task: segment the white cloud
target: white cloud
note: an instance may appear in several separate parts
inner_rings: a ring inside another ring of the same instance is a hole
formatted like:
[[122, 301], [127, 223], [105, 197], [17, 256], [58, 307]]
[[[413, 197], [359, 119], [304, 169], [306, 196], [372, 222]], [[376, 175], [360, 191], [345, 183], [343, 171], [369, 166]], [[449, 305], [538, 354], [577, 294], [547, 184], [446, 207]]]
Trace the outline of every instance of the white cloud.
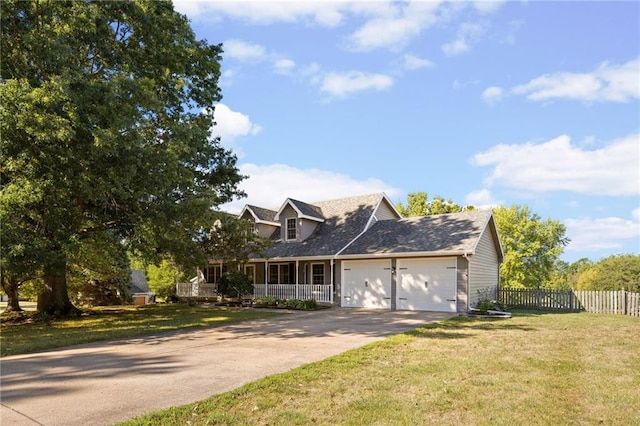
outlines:
[[475, 9], [484, 14], [488, 14], [496, 12], [507, 0], [478, 0], [473, 2], [473, 5]]
[[274, 68], [275, 72], [279, 74], [286, 75], [290, 74], [293, 69], [294, 69], [296, 65], [294, 61], [289, 59], [278, 59], [274, 64]]
[[633, 213], [634, 220], [630, 220], [617, 217], [593, 218], [571, 218], [564, 221], [567, 228], [567, 235], [571, 240], [570, 244], [566, 247], [566, 251], [585, 251], [614, 250], [622, 248], [627, 240], [640, 238], [640, 220], [637, 208]]
[[263, 46], [246, 42], [238, 39], [231, 39], [233, 40], [228, 40], [223, 43], [224, 57], [234, 59], [241, 61], [257, 61], [265, 59], [267, 52]]
[[491, 86], [484, 90], [482, 94], [482, 97], [486, 103], [490, 105], [494, 105], [498, 103], [502, 99], [504, 95], [504, 91], [502, 88], [495, 86]]
[[495, 199], [492, 193], [487, 189], [483, 189], [474, 191], [466, 195], [465, 200], [466, 205], [472, 205], [480, 209], [493, 208], [503, 203]]
[[275, 2], [263, 1], [214, 1], [192, 0], [174, 0], [174, 5], [176, 10], [194, 20], [220, 21], [225, 17], [247, 21], [258, 24], [270, 24], [283, 22], [294, 23], [302, 21], [328, 27], [335, 27], [341, 23], [349, 2], [339, 1], [307, 1], [283, 0]]
[[405, 54], [403, 58], [403, 68], [406, 70], [416, 70], [424, 68], [431, 68], [434, 66], [433, 62], [423, 58], [418, 57], [414, 55], [409, 54]]
[[252, 136], [257, 134], [262, 130], [260, 126], [252, 122], [247, 115], [232, 110], [225, 104], [220, 103], [215, 105], [214, 119], [217, 125], [212, 128], [212, 136], [220, 136], [222, 145], [231, 150], [241, 159], [245, 154], [237, 143], [237, 138], [247, 136]]
[[391, 198], [399, 196], [399, 190], [375, 178], [359, 180], [348, 175], [320, 169], [301, 169], [283, 164], [260, 165], [249, 163], [239, 165], [240, 174], [250, 176], [239, 185], [240, 189], [244, 190], [249, 197], [224, 205], [221, 209], [232, 212], [239, 212], [245, 204], [252, 204], [268, 208], [278, 207], [288, 196], [303, 201], [312, 202], [379, 192], [384, 192]]
[[465, 40], [461, 38], [459, 38], [451, 42], [442, 45], [442, 49], [446, 56], [453, 56], [461, 54], [469, 50], [469, 47]]
[[493, 168], [485, 183], [489, 185], [498, 184], [509, 187], [537, 192], [546, 191], [570, 191], [583, 194], [617, 196], [632, 196], [640, 193], [640, 134], [634, 134], [614, 141], [602, 148], [595, 150], [585, 150], [572, 145], [569, 137], [564, 135], [552, 140], [539, 144], [528, 143], [520, 145], [498, 145], [485, 152], [477, 154], [471, 159], [476, 166], [492, 166]]
[[[383, 48], [394, 50], [401, 48], [425, 30], [440, 22], [447, 22], [456, 14], [470, 7], [476, 14], [485, 15], [495, 12], [504, 0], [496, 0], [469, 2], [446, 2], [441, 0], [393, 1], [326, 0], [320, 1], [281, 0], [275, 2], [246, 0], [234, 1], [174, 0], [175, 9], [187, 15], [192, 20], [218, 22], [224, 19], [233, 19], [254, 24], [269, 25], [279, 23], [315, 25], [334, 29], [349, 20], [363, 22], [358, 28], [347, 36], [347, 46], [352, 50], [365, 51]], [[464, 32], [466, 23], [460, 31]], [[458, 37], [468, 37], [462, 34]]]
[[382, 18], [369, 21], [354, 33], [350, 38], [350, 45], [354, 50], [367, 51], [379, 48], [392, 48], [401, 46], [407, 43], [409, 39], [415, 37], [420, 31], [421, 27], [420, 22], [409, 18], [389, 19]]
[[636, 59], [621, 65], [610, 64], [606, 62], [601, 64], [592, 73], [582, 73], [560, 72], [553, 74], [546, 74], [536, 78], [525, 84], [514, 87], [511, 91], [515, 94], [522, 95], [534, 101], [544, 101], [554, 99], [570, 99], [591, 102], [623, 102], [640, 98], [640, 60]]
[[375, 74], [356, 71], [351, 71], [344, 73], [338, 73], [332, 72], [325, 76], [322, 83], [321, 90], [333, 97], [344, 97], [352, 93], [367, 90], [384, 90], [389, 88], [393, 85], [394, 81], [392, 77], [382, 74]]
[[466, 52], [470, 49], [472, 44], [476, 43], [481, 36], [486, 32], [486, 25], [479, 23], [473, 23], [465, 22], [460, 25], [457, 35], [457, 38], [451, 42], [442, 45], [443, 52], [448, 56], [455, 56]]

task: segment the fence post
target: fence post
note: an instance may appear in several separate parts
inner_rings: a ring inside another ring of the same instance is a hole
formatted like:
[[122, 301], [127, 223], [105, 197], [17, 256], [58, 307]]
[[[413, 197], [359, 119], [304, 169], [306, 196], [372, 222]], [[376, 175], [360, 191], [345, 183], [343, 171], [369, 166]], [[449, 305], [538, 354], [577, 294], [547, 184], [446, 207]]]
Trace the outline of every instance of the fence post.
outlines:
[[624, 288], [623, 287], [620, 291], [620, 307], [621, 313], [619, 314], [625, 315], [627, 314], [626, 303], [626, 293]]
[[574, 312], [575, 311], [574, 304], [574, 295], [572, 290], [570, 290], [569, 295], [569, 310], [570, 312]]

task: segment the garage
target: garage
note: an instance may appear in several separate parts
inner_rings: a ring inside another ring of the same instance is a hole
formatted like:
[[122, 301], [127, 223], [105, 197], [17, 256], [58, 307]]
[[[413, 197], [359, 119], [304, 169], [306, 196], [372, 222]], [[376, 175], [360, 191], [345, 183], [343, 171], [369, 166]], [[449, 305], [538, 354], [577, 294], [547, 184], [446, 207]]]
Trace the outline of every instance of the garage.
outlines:
[[456, 312], [457, 274], [456, 257], [428, 259], [398, 259], [397, 264], [398, 282], [396, 308], [402, 310]]
[[344, 261], [342, 269], [342, 281], [343, 285], [341, 306], [346, 307], [377, 308], [391, 308], [391, 260], [381, 260]]

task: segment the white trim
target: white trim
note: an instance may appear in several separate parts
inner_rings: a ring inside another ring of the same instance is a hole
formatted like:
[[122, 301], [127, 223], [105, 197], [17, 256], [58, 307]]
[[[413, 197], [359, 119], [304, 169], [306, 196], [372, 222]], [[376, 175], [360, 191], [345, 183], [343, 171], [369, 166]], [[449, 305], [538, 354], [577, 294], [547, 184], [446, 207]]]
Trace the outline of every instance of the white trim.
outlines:
[[248, 211], [254, 219], [254, 223], [259, 223], [266, 224], [279, 227], [281, 226], [280, 222], [274, 222], [260, 219], [251, 208], [249, 205], [245, 205], [242, 210], [238, 216], [239, 219], [243, 216], [246, 211]]
[[[285, 226], [284, 233], [285, 241], [294, 241], [298, 240], [298, 218], [296, 217], [286, 217], [284, 221]], [[293, 221], [294, 223], [294, 228], [295, 234], [294, 238], [289, 238], [289, 221]]]
[[[310, 280], [309, 284], [316, 285], [326, 285], [325, 280], [326, 282], [326, 266], [325, 262], [309, 262], [310, 264]], [[323, 282], [319, 284], [314, 283], [314, 274], [313, 269], [314, 265], [321, 265], [322, 267], [322, 280]]]
[[385, 252], [365, 254], [341, 255], [334, 257], [339, 260], [345, 260], [358, 259], [362, 260], [371, 259], [394, 258], [423, 257], [445, 257], [462, 256], [463, 254], [472, 255], [476, 253], [473, 251], [432, 251], [430, 252], [404, 252], [400, 253], [394, 252]]
[[291, 198], [287, 198], [287, 199], [283, 204], [274, 217], [275, 221], [280, 219], [280, 215], [288, 204], [297, 212], [299, 218], [302, 218], [322, 223], [324, 222], [324, 219], [312, 216], [309, 216], [302, 213], [293, 202]]

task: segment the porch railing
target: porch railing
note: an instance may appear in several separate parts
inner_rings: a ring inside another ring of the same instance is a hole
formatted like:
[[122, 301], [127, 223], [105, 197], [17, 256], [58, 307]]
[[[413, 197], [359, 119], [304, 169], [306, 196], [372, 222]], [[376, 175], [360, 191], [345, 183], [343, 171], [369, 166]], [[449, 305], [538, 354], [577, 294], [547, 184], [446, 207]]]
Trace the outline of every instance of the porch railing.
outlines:
[[[312, 299], [318, 302], [333, 303], [333, 294], [331, 285], [290, 284], [254, 284], [253, 298], [268, 297], [275, 297], [281, 299], [295, 299], [308, 300]], [[190, 282], [188, 283], [178, 283], [176, 286], [177, 296], [182, 297], [207, 297], [212, 298], [217, 296], [217, 284], [212, 284], [194, 283]]]
[[217, 285], [215, 284], [199, 283], [201, 284], [189, 282], [187, 283], [177, 283], [176, 288], [176, 293], [178, 297], [201, 297], [212, 298], [218, 296], [217, 291]]
[[254, 298], [265, 297], [275, 297], [281, 299], [296, 299], [307, 300], [312, 299], [318, 302], [333, 303], [333, 294], [331, 285], [290, 284], [254, 284]]

